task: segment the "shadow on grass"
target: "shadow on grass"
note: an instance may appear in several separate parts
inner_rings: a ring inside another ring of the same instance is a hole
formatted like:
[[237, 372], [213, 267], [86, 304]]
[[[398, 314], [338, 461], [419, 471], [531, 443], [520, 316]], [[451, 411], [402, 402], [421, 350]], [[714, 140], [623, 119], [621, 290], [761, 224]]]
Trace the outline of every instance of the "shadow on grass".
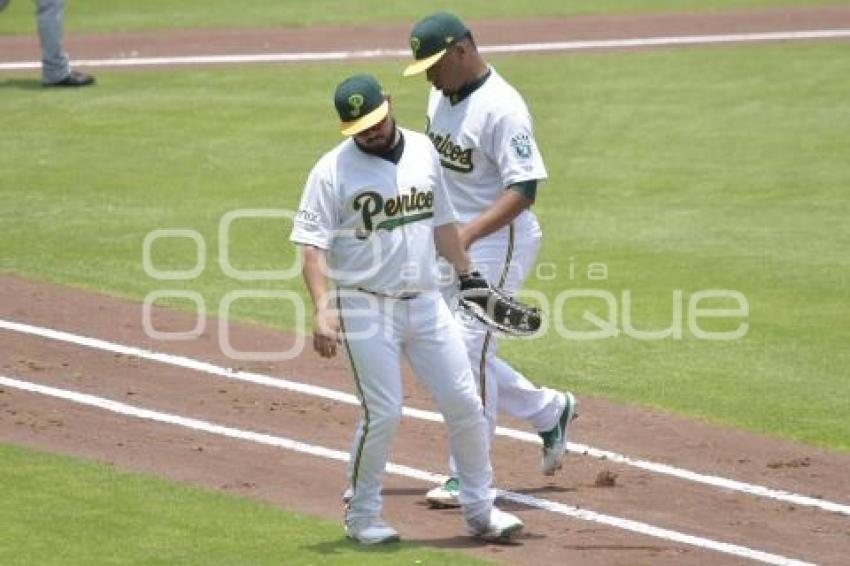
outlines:
[[525, 535], [517, 540], [498, 543], [487, 542], [468, 536], [459, 535], [453, 537], [404, 539], [400, 542], [377, 545], [360, 545], [349, 539], [343, 538], [325, 541], [314, 544], [301, 546], [301, 549], [323, 556], [339, 555], [352, 552], [373, 554], [393, 554], [403, 550], [419, 548], [436, 548], [446, 550], [459, 550], [492, 546], [522, 546], [525, 540], [540, 538], [533, 535]]
[[302, 546], [303, 550], [318, 554], [324, 556], [341, 554], [355, 552], [359, 552], [373, 554], [391, 554], [410, 546], [410, 544], [396, 542], [386, 544], [363, 546], [345, 537]]
[[12, 78], [10, 79], [0, 79], [0, 89], [4, 89], [35, 90], [44, 90], [42, 83], [39, 79], [28, 79]]

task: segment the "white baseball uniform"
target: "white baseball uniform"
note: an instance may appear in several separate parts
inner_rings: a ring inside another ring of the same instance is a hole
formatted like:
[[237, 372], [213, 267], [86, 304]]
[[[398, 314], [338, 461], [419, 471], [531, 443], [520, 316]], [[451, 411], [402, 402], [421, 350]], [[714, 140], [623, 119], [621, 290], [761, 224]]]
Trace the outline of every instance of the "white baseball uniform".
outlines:
[[[544, 181], [547, 173], [534, 136], [531, 116], [520, 94], [491, 68], [485, 77], [448, 98], [432, 87], [427, 112], [427, 132], [438, 152], [444, 171], [447, 189], [461, 223], [468, 223], [486, 211], [510, 185], [529, 180]], [[497, 409], [528, 421], [539, 432], [548, 431], [556, 425], [564, 406], [563, 397], [554, 390], [537, 387], [496, 355], [496, 337], [480, 323], [458, 312], [470, 361], [480, 388], [491, 433], [495, 430]], [[542, 233], [535, 215], [526, 209], [509, 225], [473, 243], [470, 252], [473, 263], [491, 283], [511, 293], [517, 292], [535, 264], [541, 241]], [[451, 305], [454, 289], [448, 288], [444, 293]]]
[[466, 518], [488, 516], [492, 505], [488, 430], [459, 327], [438, 289], [434, 227], [457, 221], [445, 191], [442, 170], [432, 144], [426, 136], [401, 128], [403, 148], [391, 159], [362, 152], [351, 138], [345, 140], [318, 161], [308, 178], [290, 240], [326, 250], [331, 277], [336, 282], [341, 331], [363, 412], [351, 451], [349, 478], [353, 492], [347, 511], [348, 519], [378, 517], [381, 507], [381, 482], [391, 440], [401, 417], [402, 404], [401, 354], [405, 355], [420, 380], [427, 386], [449, 429], [449, 443], [462, 483], [460, 498]]

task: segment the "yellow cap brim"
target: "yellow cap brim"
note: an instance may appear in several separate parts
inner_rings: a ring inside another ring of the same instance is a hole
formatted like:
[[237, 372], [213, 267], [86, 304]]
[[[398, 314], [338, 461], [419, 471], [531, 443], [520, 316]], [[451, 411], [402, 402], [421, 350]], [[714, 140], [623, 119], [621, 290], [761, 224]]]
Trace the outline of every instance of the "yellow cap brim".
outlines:
[[443, 50], [431, 56], [424, 59], [415, 61], [406, 67], [403, 72], [403, 76], [407, 77], [410, 76], [421, 73], [431, 67], [445, 55], [447, 49], [443, 49]]
[[341, 122], [341, 134], [347, 136], [355, 135], [360, 132], [369, 128], [377, 124], [387, 116], [389, 112], [389, 103], [387, 99], [382, 104], [373, 111], [358, 119], [353, 121], [345, 122]]

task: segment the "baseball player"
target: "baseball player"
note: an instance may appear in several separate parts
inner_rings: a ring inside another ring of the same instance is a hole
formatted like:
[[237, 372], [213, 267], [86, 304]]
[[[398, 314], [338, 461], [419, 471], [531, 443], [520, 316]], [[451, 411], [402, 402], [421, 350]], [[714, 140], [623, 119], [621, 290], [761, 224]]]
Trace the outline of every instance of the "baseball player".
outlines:
[[[427, 109], [427, 133], [439, 154], [448, 192], [459, 217], [461, 243], [469, 252], [476, 267], [493, 283], [509, 293], [516, 293], [533, 267], [540, 247], [542, 234], [538, 221], [530, 209], [535, 200], [538, 184], [547, 178], [547, 173], [535, 140], [530, 114], [522, 97], [479, 55], [471, 31], [455, 16], [443, 11], [424, 18], [415, 25], [409, 38], [414, 60], [404, 71], [405, 76], [424, 73], [431, 86]], [[543, 442], [542, 473], [550, 476], [560, 468], [566, 451], [567, 429], [576, 414], [576, 401], [571, 393], [539, 388], [497, 356], [496, 336], [480, 323], [458, 312], [470, 361], [479, 387], [491, 435], [495, 432], [497, 407], [511, 415], [528, 421], [539, 433]], [[452, 477], [445, 484], [430, 491], [426, 497], [433, 506], [456, 506], [463, 478]], [[445, 293], [450, 301], [453, 289]], [[449, 461], [454, 475], [455, 463]]]
[[[403, 398], [400, 362], [402, 353], [428, 390], [448, 425], [450, 446], [461, 482], [459, 498], [470, 533], [487, 540], [504, 540], [516, 536], [524, 526], [518, 518], [493, 507], [487, 426], [457, 323], [438, 290], [436, 280], [436, 252], [449, 260], [463, 278], [471, 278], [469, 256], [461, 246], [453, 209], [446, 195], [438, 157], [428, 137], [396, 126], [379, 83], [370, 75], [354, 75], [337, 86], [333, 101], [342, 123], [340, 132], [349, 137], [318, 160], [308, 177], [290, 239], [304, 250], [303, 275], [314, 304], [314, 349], [326, 358], [336, 355], [339, 340], [347, 356], [363, 412], [352, 446], [349, 468], [349, 496], [345, 516], [346, 536], [366, 545], [398, 540], [398, 533], [381, 519], [381, 482], [388, 455], [389, 446], [401, 416]], [[329, 278], [336, 284], [335, 292], [328, 289]]]

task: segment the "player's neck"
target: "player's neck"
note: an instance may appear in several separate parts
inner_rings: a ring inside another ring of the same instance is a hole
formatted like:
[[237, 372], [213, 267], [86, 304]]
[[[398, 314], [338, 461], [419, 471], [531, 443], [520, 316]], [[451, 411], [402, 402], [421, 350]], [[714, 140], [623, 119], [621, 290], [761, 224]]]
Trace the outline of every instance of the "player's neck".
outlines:
[[379, 157], [383, 157], [390, 153], [398, 146], [402, 139], [401, 133], [394, 119], [393, 120], [393, 134], [389, 143], [384, 146], [378, 147], [366, 147], [354, 140], [356, 146], [365, 153]]
[[469, 77], [471, 78], [466, 82], [473, 83], [482, 79], [490, 70], [490, 68], [486, 61], [479, 55], [479, 56], [474, 57], [470, 64]]
[[481, 73], [470, 73], [470, 79], [464, 83], [464, 85], [455, 92], [448, 96], [449, 99], [452, 105], [458, 104], [464, 100], [485, 83], [491, 74], [491, 69], [485, 65]]

